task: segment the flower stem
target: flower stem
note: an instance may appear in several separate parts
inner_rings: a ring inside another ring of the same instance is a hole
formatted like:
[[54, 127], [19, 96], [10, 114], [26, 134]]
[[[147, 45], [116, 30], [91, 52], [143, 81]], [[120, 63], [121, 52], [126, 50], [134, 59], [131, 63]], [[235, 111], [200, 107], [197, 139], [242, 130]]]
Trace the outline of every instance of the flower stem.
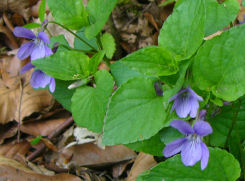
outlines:
[[79, 36], [75, 33], [63, 25], [57, 22], [53, 21], [48, 21], [47, 24], [50, 23], [56, 24], [57, 25], [68, 31], [68, 32], [72, 34], [84, 43], [88, 46], [94, 50], [98, 51], [97, 50], [97, 49], [91, 45], [86, 41]]
[[[240, 98], [239, 100], [238, 98], [239, 103], [238, 104], [238, 108], [236, 109], [235, 110], [231, 125], [229, 129], [228, 135], [227, 135], [224, 147], [226, 148], [228, 145], [229, 139], [231, 135], [233, 129], [236, 123], [238, 114], [240, 110], [241, 102]], [[233, 109], [234, 107], [234, 102], [232, 105]]]
[[69, 50], [74, 50], [75, 51], [87, 53], [91, 54], [95, 54], [95, 52], [81, 49], [78, 49], [72, 48], [63, 44], [59, 44], [59, 46], [61, 46]]

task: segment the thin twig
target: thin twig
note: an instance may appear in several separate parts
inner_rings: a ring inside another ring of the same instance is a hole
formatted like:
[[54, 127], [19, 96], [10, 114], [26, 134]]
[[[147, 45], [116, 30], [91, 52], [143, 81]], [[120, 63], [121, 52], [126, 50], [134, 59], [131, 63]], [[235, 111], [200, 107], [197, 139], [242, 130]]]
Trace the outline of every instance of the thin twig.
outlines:
[[20, 79], [20, 94], [19, 105], [18, 109], [19, 107], [18, 112], [18, 131], [17, 138], [17, 142], [20, 143], [20, 132], [21, 120], [22, 122], [21, 117], [21, 110], [22, 100], [24, 87], [24, 83], [22, 79]]
[[[54, 138], [60, 134], [68, 127], [73, 123], [73, 118], [71, 117], [69, 117], [66, 121], [59, 125], [55, 130], [56, 131], [54, 131], [48, 135], [48, 139], [50, 139], [50, 140]], [[40, 145], [34, 152], [27, 156], [27, 160], [31, 161], [37, 157], [44, 151], [46, 147], [44, 143], [41, 143]]]

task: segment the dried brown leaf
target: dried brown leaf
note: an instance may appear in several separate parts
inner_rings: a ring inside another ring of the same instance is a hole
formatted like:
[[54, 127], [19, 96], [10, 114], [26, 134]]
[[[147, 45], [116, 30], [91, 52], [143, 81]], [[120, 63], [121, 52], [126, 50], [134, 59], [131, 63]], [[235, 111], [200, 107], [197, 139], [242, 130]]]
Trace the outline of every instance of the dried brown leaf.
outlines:
[[67, 174], [59, 174], [52, 176], [48, 176], [36, 173], [23, 165], [20, 163], [14, 160], [1, 156], [0, 157], [0, 174], [1, 180], [21, 181], [27, 181], [25, 180], [34, 181], [68, 181], [66, 180], [73, 181], [81, 181], [81, 179], [80, 178], [73, 175]]
[[134, 163], [132, 168], [127, 179], [127, 181], [135, 181], [138, 175], [144, 171], [149, 169], [156, 165], [158, 163], [153, 159], [155, 158], [151, 155], [147, 154], [141, 152], [137, 157], [135, 162]]
[[15, 38], [9, 29], [5, 27], [0, 25], [0, 33], [4, 34], [7, 38], [5, 38], [5, 42], [11, 49], [15, 49], [19, 47], [17, 42]]
[[88, 144], [76, 145], [75, 145], [64, 150], [62, 152], [59, 156], [58, 161], [59, 164], [62, 165], [69, 163], [69, 165], [80, 166], [87, 166], [98, 167], [111, 164], [116, 163], [123, 161], [129, 160], [136, 157], [136, 156], [135, 152], [128, 148], [122, 145], [110, 146], [106, 146], [105, 149], [100, 148], [96, 145], [92, 143], [86, 143]]
[[23, 163], [25, 162], [25, 156], [29, 150], [30, 146], [31, 147], [30, 143], [26, 141], [23, 141], [19, 143], [14, 142], [6, 144], [0, 146], [0, 155], [17, 160]]
[[0, 12], [10, 12], [17, 13], [21, 15], [25, 18], [26, 22], [28, 20], [31, 14], [30, 7], [30, 6], [34, 4], [39, 0], [1, 0], [0, 3]]
[[[0, 77], [3, 79], [0, 83], [0, 93], [1, 97], [0, 102], [0, 112], [1, 110], [0, 119], [0, 124], [5, 124], [11, 121], [16, 120], [18, 121], [20, 116], [20, 120], [22, 121], [24, 117], [28, 116], [34, 112], [38, 112], [43, 110], [48, 107], [52, 101], [52, 97], [50, 93], [46, 90], [39, 90], [37, 91], [32, 88], [29, 82], [31, 75], [31, 71], [29, 71], [23, 75], [18, 75], [21, 67], [21, 62], [15, 56], [10, 59], [6, 58], [0, 61]], [[22, 94], [22, 100], [20, 105], [21, 95]], [[21, 109], [19, 112], [19, 107], [21, 104]], [[23, 95], [22, 93], [23, 88]]]
[[5, 139], [10, 138], [16, 134], [17, 133], [18, 125], [15, 123], [7, 123], [9, 124], [1, 125], [0, 126], [0, 144], [2, 144], [3, 143]]
[[60, 125], [67, 120], [68, 116], [67, 116], [63, 118], [53, 119], [42, 120], [34, 122], [31, 122], [21, 125], [20, 130], [25, 133], [28, 134], [35, 136], [47, 136], [52, 132]]

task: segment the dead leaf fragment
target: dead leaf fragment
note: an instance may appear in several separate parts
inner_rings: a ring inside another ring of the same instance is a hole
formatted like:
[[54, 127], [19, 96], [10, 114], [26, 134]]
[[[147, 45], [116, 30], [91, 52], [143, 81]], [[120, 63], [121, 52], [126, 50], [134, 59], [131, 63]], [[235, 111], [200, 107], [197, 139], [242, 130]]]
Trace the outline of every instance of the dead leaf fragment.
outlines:
[[[43, 110], [48, 107], [52, 101], [52, 97], [50, 93], [46, 90], [34, 90], [31, 86], [29, 82], [31, 77], [31, 71], [28, 72], [22, 75], [18, 75], [21, 68], [21, 61], [16, 58], [15, 56], [10, 59], [2, 59], [0, 62], [0, 93], [1, 97], [0, 102], [0, 124], [5, 124], [9, 122], [14, 120], [19, 121], [19, 114], [20, 112], [20, 120], [22, 121], [24, 117], [28, 116], [34, 112], [38, 112]], [[21, 110], [19, 111], [19, 106], [21, 106]], [[23, 98], [21, 100], [21, 93]], [[23, 88], [23, 95], [22, 93]]]
[[23, 141], [19, 143], [14, 142], [6, 144], [1, 145], [0, 148], [0, 155], [5, 156], [5, 157], [17, 160], [23, 163], [25, 162], [25, 157], [31, 146], [30, 143], [24, 140], [25, 141]]
[[138, 175], [144, 171], [149, 169], [156, 165], [157, 163], [154, 159], [154, 157], [152, 155], [146, 154], [142, 152], [137, 156], [135, 163], [134, 161], [134, 163], [132, 168], [126, 181], [135, 181], [137, 179]]
[[80, 178], [73, 175], [67, 174], [59, 174], [52, 176], [48, 176], [36, 173], [23, 165], [20, 163], [14, 160], [1, 156], [0, 157], [0, 176], [1, 180], [20, 181], [27, 181], [25, 180], [32, 181], [68, 181], [66, 180], [73, 181], [81, 181], [81, 179]]
[[16, 126], [19, 126], [15, 123], [7, 123], [9, 124], [1, 125], [0, 123], [0, 144], [2, 144], [3, 143], [5, 139], [10, 138], [16, 134], [17, 132], [18, 127]]
[[135, 152], [128, 148], [122, 145], [110, 146], [106, 146], [105, 149], [100, 148], [96, 145], [91, 143], [86, 143], [88, 144], [76, 145], [75, 145], [64, 150], [62, 152], [59, 156], [58, 161], [58, 163], [62, 166], [64, 166], [66, 161], [67, 163], [68, 161], [68, 165], [81, 166], [85, 166], [98, 167], [108, 165], [119, 162], [127, 160], [129, 160], [136, 157], [136, 156]]
[[67, 120], [68, 116], [67, 116], [63, 118], [53, 119], [49, 119], [37, 121], [34, 121], [21, 125], [20, 130], [25, 133], [28, 134], [35, 136], [47, 136], [52, 132], [57, 129], [57, 127], [63, 123]]

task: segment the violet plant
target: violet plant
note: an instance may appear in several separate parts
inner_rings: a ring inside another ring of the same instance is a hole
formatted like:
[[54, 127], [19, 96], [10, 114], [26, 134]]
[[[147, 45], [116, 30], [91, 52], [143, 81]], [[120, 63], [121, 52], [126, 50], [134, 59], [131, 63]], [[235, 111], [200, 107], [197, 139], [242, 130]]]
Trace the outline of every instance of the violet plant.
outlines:
[[[116, 6], [117, 0], [90, 0], [85, 8], [81, 0], [47, 0], [47, 4], [53, 16], [56, 21], [48, 21], [43, 24], [28, 24], [29, 28], [42, 28], [37, 36], [25, 29], [16, 28], [15, 35], [34, 40], [19, 49], [19, 58], [23, 59], [30, 56], [32, 61], [23, 68], [23, 72], [34, 67], [33, 79], [38, 77], [32, 87], [44, 87], [48, 84], [51, 85], [50, 91], [54, 90], [54, 77], [56, 85], [53, 95], [65, 108], [71, 112], [77, 125], [102, 134], [103, 145], [114, 145], [123, 144], [139, 152], [143, 152], [163, 158], [158, 165], [140, 175], [136, 181], [178, 181], [182, 180], [195, 181], [228, 181], [245, 180], [245, 118], [244, 109], [245, 101], [244, 97], [245, 91], [245, 55], [243, 50], [245, 42], [245, 25], [243, 24], [231, 27], [212, 39], [204, 38], [230, 25], [235, 19], [239, 11], [240, 6], [237, 0], [226, 0], [220, 4], [215, 0], [177, 0], [173, 12], [163, 24], [158, 39], [159, 46], [151, 46], [143, 48], [111, 64], [110, 60], [115, 52], [115, 42], [113, 36], [107, 32], [102, 35], [101, 31], [114, 7]], [[54, 23], [70, 32], [75, 37], [74, 46], [70, 47], [63, 35], [50, 37], [50, 44], [44, 32], [49, 29], [49, 23]], [[41, 22], [44, 21], [45, 0], [42, 1], [39, 15]], [[102, 61], [110, 67], [110, 71], [97, 69]], [[58, 49], [55, 53], [50, 53], [52, 48]], [[37, 55], [35, 49], [43, 49]], [[229, 106], [222, 103], [229, 101]], [[117, 89], [112, 89], [116, 83]]]

